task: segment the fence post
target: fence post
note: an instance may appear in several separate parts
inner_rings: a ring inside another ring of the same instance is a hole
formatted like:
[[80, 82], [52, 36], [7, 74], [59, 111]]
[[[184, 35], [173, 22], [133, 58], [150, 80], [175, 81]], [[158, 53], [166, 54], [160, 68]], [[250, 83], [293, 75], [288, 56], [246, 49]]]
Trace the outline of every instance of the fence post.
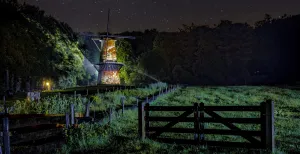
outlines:
[[[4, 150], [4, 154], [10, 154], [10, 144], [9, 129], [9, 121], [8, 117], [4, 117], [3, 120], [3, 125], [2, 123], [3, 127], [3, 140]], [[6, 113], [5, 115], [7, 115]]]
[[71, 113], [71, 125], [73, 126], [75, 123], [75, 117], [74, 108], [74, 104], [72, 104], [70, 105]]
[[94, 112], [93, 115], [94, 121], [95, 119], [95, 105], [93, 111]]
[[3, 101], [4, 113], [7, 114], [6, 105], [6, 98], [4, 94], [3, 99]]
[[58, 92], [58, 100], [60, 100], [60, 96], [61, 98], [60, 93], [60, 92]]
[[147, 95], [146, 99], [146, 103], [149, 103], [149, 100]]
[[139, 102], [138, 109], [138, 122], [139, 120], [138, 127], [139, 136], [141, 139], [145, 139], [145, 120], [144, 116], [145, 118], [144, 108], [144, 104], [143, 102]]
[[68, 129], [70, 124], [69, 113], [67, 111], [65, 115], [66, 125], [67, 130]]
[[198, 103], [194, 103], [194, 139], [197, 145], [198, 143], [199, 145], [199, 110], [198, 106], [199, 107]]
[[266, 117], [265, 121], [266, 129], [265, 127], [266, 143], [267, 149], [271, 150], [271, 152], [275, 152], [275, 137], [274, 120], [274, 102], [271, 100], [267, 100], [266, 103], [265, 113]]
[[204, 121], [204, 104], [202, 101], [200, 104], [200, 110], [199, 108], [200, 112], [200, 143], [203, 144], [204, 142], [204, 138], [205, 140], [204, 135], [204, 124], [205, 126]]
[[148, 119], [149, 115], [149, 103], [146, 103], [144, 108], [145, 114], [145, 119], [144, 117], [145, 121], [145, 135], [148, 139], [150, 136], [149, 131], [150, 123]]
[[109, 123], [111, 123], [112, 119], [112, 107], [110, 107], [109, 110]]
[[122, 116], [124, 113], [124, 97], [122, 95], [121, 99], [122, 111]]
[[85, 116], [85, 117], [89, 117], [90, 113], [90, 106], [91, 104], [89, 100], [86, 105]]
[[89, 92], [88, 88], [87, 87], [86, 92], [87, 97]]
[[262, 142], [261, 147], [264, 149], [268, 148], [266, 146], [266, 134], [265, 136], [266, 132], [266, 122], [265, 124], [266, 118], [266, 104], [265, 102], [261, 102], [260, 105], [261, 111], [260, 115], [261, 123], [261, 137], [260, 135], [261, 139], [261, 144]]
[[137, 108], [139, 104], [139, 100], [137, 96], [136, 98], [136, 102]]

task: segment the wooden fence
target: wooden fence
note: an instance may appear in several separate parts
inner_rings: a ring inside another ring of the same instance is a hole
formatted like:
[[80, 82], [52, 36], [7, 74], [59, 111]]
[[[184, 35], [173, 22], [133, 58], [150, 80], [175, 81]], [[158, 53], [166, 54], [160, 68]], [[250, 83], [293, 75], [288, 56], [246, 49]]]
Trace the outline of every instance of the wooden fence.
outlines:
[[[204, 103], [195, 103], [194, 106], [150, 106], [147, 104], [140, 103], [138, 112], [139, 128], [139, 134], [142, 139], [146, 137], [159, 141], [169, 143], [188, 144], [212, 146], [229, 147], [236, 147], [260, 149], [266, 149], [274, 151], [275, 147], [274, 132], [274, 103], [270, 100], [261, 103], [260, 106], [205, 106]], [[225, 111], [229, 111], [233, 112], [237, 111], [258, 112], [260, 113], [260, 117], [256, 118], [224, 118], [214, 111], [220, 112]], [[235, 142], [215, 141], [205, 140], [205, 134], [224, 135], [231, 135], [240, 136], [248, 141], [246, 142]], [[194, 140], [182, 139], [163, 138], [159, 137], [163, 132], [180, 133], [190, 133], [194, 135]], [[150, 116], [150, 111], [163, 111], [167, 112], [171, 111], [175, 112], [179, 111], [183, 112], [179, 117], [168, 117]], [[233, 123], [244, 124], [253, 124], [260, 125], [260, 130], [255, 131], [249, 130], [242, 130]], [[221, 123], [230, 129], [209, 129], [205, 128], [205, 123]], [[194, 122], [194, 128], [171, 128], [176, 124], [180, 122]], [[163, 127], [151, 127], [149, 122], [169, 122]], [[193, 113], [193, 117], [189, 116]], [[260, 137], [258, 139], [254, 137]]]
[[[41, 143], [56, 140], [58, 139], [55, 137], [63, 137], [63, 134], [59, 134], [58, 136], [49, 137], [45, 139], [45, 138], [40, 141], [35, 139], [31, 141], [21, 142], [16, 144], [12, 144], [10, 137], [15, 135], [26, 134], [36, 132], [45, 131], [53, 129], [59, 129], [72, 127], [76, 127], [80, 123], [90, 121], [94, 121], [95, 115], [95, 110], [94, 113], [94, 118], [90, 118], [90, 108], [91, 104], [89, 100], [85, 105], [85, 114], [79, 114], [75, 115], [74, 104], [70, 104], [70, 111], [65, 114], [12, 114], [8, 114], [8, 109], [5, 104], [5, 96], [4, 99], [4, 103], [5, 113], [0, 113], [0, 117], [3, 121], [2, 122], [2, 137], [3, 149], [5, 154], [10, 154], [10, 148], [11, 144], [14, 145], [28, 145], [32, 142], [33, 143]], [[30, 125], [15, 127], [10, 129], [11, 122], [8, 121], [15, 120], [38, 119], [40, 118], [58, 118], [62, 119], [59, 122], [51, 120], [51, 123], [42, 123]], [[156, 97], [155, 94], [152, 95], [152, 100], [161, 95], [168, 92], [175, 90], [176, 86], [171, 86], [161, 90], [158, 92]], [[122, 97], [120, 107], [122, 115], [125, 109], [124, 97]], [[109, 107], [109, 122], [111, 122], [112, 118], [113, 109]], [[74, 91], [74, 97], [77, 97], [76, 91]], [[2, 148], [0, 145], [0, 154], [2, 154]], [[147, 96], [146, 98], [146, 102], [150, 102]], [[137, 104], [140, 102], [137, 98]], [[88, 95], [88, 90], [87, 93]]]
[[[2, 120], [2, 129], [1, 134], [2, 138], [3, 150], [5, 154], [10, 154], [10, 149], [11, 145], [25, 145], [42, 144], [50, 142], [54, 142], [58, 140], [63, 140], [62, 128], [76, 127], [78, 123], [89, 121], [93, 121], [93, 118], [89, 118], [89, 102], [86, 106], [86, 111], [85, 116], [79, 113], [75, 113], [74, 104], [70, 104], [70, 115], [68, 112], [65, 114], [8, 114], [6, 109], [5, 113], [0, 113], [0, 117]], [[20, 135], [24, 136], [24, 135], [36, 132], [55, 130], [59, 132], [45, 138], [34, 139], [30, 139], [25, 141], [11, 141], [11, 137], [14, 137]], [[18, 122], [15, 124], [11, 121], [17, 121], [22, 121], [23, 125]], [[24, 121], [29, 120], [27, 119], [31, 119], [29, 123]], [[1, 145], [0, 147], [0, 153], [2, 153]], [[40, 120], [42, 119], [48, 119], [46, 120]], [[36, 120], [33, 122], [32, 120]], [[12, 126], [12, 128], [9, 127]]]

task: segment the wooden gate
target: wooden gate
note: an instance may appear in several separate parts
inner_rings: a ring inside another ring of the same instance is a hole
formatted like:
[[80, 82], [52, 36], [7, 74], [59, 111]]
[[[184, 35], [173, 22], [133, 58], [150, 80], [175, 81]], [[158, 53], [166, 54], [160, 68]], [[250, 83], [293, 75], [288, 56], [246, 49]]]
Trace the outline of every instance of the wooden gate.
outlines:
[[[274, 150], [275, 149], [274, 132], [274, 103], [270, 100], [261, 103], [260, 106], [204, 106], [204, 103], [195, 103], [194, 106], [150, 106], [147, 104], [139, 103], [139, 134], [142, 139], [146, 137], [159, 141], [168, 143], [189, 144], [213, 146], [232, 147], [237, 147]], [[217, 112], [228, 111], [233, 112], [237, 111], [258, 112], [260, 113], [260, 117], [256, 118], [226, 118], [219, 115]], [[238, 142], [216, 141], [205, 140], [205, 134], [224, 135], [237, 135], [247, 140], [247, 142]], [[194, 139], [184, 139], [162, 138], [160, 136], [163, 132], [180, 133], [187, 133], [194, 134]], [[173, 111], [171, 112], [183, 111], [183, 113], [177, 117], [171, 117], [151, 116], [149, 115], [150, 111], [162, 111], [166, 112]], [[260, 130], [253, 131], [251, 130], [242, 130], [234, 124], [251, 124], [260, 125]], [[205, 123], [220, 123], [224, 125], [228, 128], [227, 130], [221, 129], [209, 129], [205, 128]], [[172, 127], [180, 122], [194, 122], [194, 128], [174, 128]], [[164, 127], [151, 127], [149, 122], [168, 122]], [[211, 117], [204, 116], [205, 114]]]

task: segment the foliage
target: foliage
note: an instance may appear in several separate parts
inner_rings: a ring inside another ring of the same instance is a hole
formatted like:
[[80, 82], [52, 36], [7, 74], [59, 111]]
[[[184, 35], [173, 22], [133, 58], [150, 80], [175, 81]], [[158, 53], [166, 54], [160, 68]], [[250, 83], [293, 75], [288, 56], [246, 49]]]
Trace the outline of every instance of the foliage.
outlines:
[[[19, 77], [24, 79], [30, 76], [38, 76], [38, 80], [42, 80], [42, 77], [50, 77], [56, 81], [57, 81], [58, 88], [63, 87], [76, 85], [76, 81], [82, 79], [84, 73], [82, 64], [83, 62], [83, 56], [78, 47], [77, 39], [73, 32], [67, 24], [57, 21], [53, 17], [45, 15], [43, 11], [36, 7], [25, 4], [19, 5], [21, 4], [13, 3], [1, 2], [1, 9], [7, 13], [13, 15], [8, 19], [4, 13], [0, 15], [3, 20], [0, 25], [0, 45], [0, 56], [4, 59], [0, 63], [1, 68], [8, 68], [11, 75], [15, 75], [15, 80]], [[4, 70], [1, 70], [2, 75]]]

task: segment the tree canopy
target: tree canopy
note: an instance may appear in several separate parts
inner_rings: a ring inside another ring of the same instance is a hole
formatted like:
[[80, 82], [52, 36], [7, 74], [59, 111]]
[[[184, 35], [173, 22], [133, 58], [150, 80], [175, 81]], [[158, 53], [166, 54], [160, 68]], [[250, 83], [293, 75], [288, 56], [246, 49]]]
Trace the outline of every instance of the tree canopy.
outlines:
[[0, 25], [0, 56], [4, 59], [0, 62], [2, 74], [7, 68], [11, 75], [15, 75], [15, 77], [27, 78], [28, 77], [37, 77], [38, 81], [44, 78], [50, 78], [55, 81], [57, 87], [75, 86], [77, 81], [83, 77], [84, 73], [82, 65], [83, 59], [83, 55], [79, 49], [77, 38], [73, 31], [67, 24], [58, 21], [52, 17], [44, 14], [44, 12], [37, 7], [25, 4], [20, 4], [12, 2], [1, 2], [1, 17], [2, 21]]

